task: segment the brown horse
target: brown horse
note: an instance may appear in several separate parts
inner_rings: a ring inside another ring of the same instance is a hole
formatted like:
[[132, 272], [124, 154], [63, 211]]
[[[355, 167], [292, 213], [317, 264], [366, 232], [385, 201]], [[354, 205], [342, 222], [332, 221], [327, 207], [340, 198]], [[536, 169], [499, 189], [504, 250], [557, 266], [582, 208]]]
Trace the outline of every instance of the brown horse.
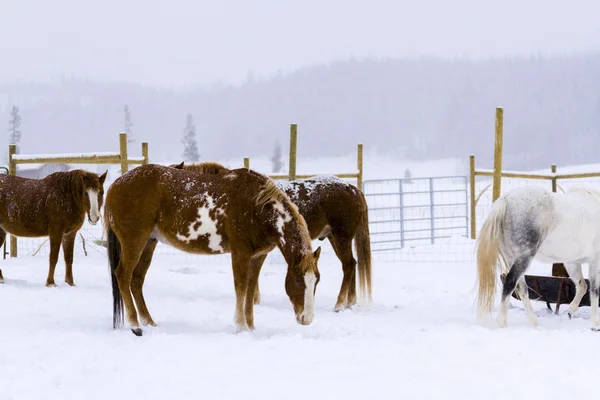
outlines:
[[200, 254], [214, 254], [231, 253], [236, 298], [235, 323], [238, 330], [254, 329], [253, 301], [261, 265], [269, 252], [278, 246], [288, 264], [285, 289], [291, 301], [298, 323], [309, 325], [314, 318], [314, 296], [320, 278], [317, 263], [320, 253], [320, 246], [313, 254], [308, 229], [304, 220], [288, 197], [268, 177], [247, 169], [232, 170], [222, 174], [201, 174], [159, 165], [150, 164], [138, 167], [118, 178], [109, 189], [106, 200], [105, 225], [107, 230], [108, 252], [112, 275], [113, 297], [113, 327], [117, 328], [123, 325], [123, 304], [132, 332], [138, 336], [143, 335], [137, 317], [138, 311], [143, 325], [156, 325], [150, 315], [143, 296], [142, 287], [158, 240], [186, 252]]
[[[328, 238], [337, 256], [341, 262], [344, 275], [335, 308], [336, 312], [354, 305], [357, 299], [356, 290], [356, 268], [358, 264], [359, 286], [362, 299], [366, 297], [371, 301], [372, 287], [370, 236], [368, 222], [368, 206], [363, 193], [354, 186], [334, 176], [319, 176], [310, 179], [276, 183], [290, 198], [306, 221], [311, 239], [323, 239]], [[177, 164], [172, 167], [203, 173], [221, 174], [229, 171], [226, 167], [214, 162], [204, 162], [195, 164]], [[255, 304], [260, 302], [260, 294], [257, 286]], [[352, 250], [353, 239], [358, 260], [354, 258]]]
[[[83, 224], [86, 213], [91, 224], [95, 225], [100, 218], [100, 210], [102, 206], [104, 193], [103, 186], [107, 172], [100, 176], [94, 173], [82, 170], [73, 170], [68, 172], [55, 172], [42, 179], [32, 179], [7, 175], [0, 175], [0, 247], [5, 242], [7, 232], [13, 235], [23, 237], [41, 237], [48, 236], [50, 244], [49, 269], [46, 286], [55, 286], [54, 275], [60, 249], [62, 242], [66, 267], [65, 282], [74, 287], [72, 268], [74, 244], [77, 232]], [[0, 282], [4, 280], [0, 270]]]

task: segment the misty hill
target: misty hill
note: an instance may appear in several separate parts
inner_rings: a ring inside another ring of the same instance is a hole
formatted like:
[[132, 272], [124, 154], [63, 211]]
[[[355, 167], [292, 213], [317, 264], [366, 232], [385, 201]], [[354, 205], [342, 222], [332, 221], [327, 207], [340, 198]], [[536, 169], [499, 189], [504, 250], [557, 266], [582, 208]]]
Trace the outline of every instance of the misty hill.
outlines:
[[97, 151], [118, 150], [118, 132], [123, 131], [123, 108], [126, 103], [131, 108], [134, 139], [149, 141], [151, 158], [155, 160], [180, 159], [183, 151], [181, 140], [187, 112], [192, 113], [197, 129], [199, 150], [203, 159], [271, 155], [277, 139], [287, 148], [290, 122], [299, 124], [299, 151], [302, 155], [337, 156], [353, 153], [358, 142], [363, 142], [367, 148], [413, 160], [458, 157], [466, 159], [471, 152], [477, 154], [480, 166], [491, 167], [495, 106], [505, 107], [505, 166], [511, 169], [548, 167], [552, 162], [560, 165], [599, 162], [600, 155], [600, 54], [555, 57], [520, 57], [480, 61], [427, 58], [376, 60], [350, 60], [300, 69], [293, 73], [262, 80], [248, 79], [240, 86], [219, 85], [176, 91], [130, 84], [67, 80], [54, 84], [26, 83], [0, 85], [0, 139], [6, 148], [10, 108], [17, 103], [23, 116], [21, 153]]

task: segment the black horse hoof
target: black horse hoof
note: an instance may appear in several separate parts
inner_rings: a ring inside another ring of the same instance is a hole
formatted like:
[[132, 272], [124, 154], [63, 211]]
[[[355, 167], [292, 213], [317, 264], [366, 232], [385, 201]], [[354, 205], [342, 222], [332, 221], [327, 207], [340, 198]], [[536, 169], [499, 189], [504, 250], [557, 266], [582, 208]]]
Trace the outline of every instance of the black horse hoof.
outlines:
[[135, 335], [139, 337], [143, 335], [143, 332], [141, 328], [131, 328], [131, 330], [133, 333]]

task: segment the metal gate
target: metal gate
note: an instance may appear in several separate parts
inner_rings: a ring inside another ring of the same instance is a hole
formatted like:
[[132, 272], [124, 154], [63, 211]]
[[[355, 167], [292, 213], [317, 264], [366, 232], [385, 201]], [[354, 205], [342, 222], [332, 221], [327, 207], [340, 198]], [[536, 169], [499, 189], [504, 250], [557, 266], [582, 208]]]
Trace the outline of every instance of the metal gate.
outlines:
[[438, 177], [406, 179], [371, 180], [363, 182], [363, 190], [369, 206], [369, 222], [372, 251], [399, 250], [408, 245], [439, 243], [455, 236], [468, 236], [468, 179], [464, 176]]

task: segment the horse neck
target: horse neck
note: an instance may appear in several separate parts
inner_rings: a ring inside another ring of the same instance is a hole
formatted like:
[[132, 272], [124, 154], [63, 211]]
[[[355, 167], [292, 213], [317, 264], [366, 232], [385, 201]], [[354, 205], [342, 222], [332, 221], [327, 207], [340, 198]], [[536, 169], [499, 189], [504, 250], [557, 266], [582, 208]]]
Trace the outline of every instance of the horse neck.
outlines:
[[67, 184], [65, 190], [70, 190], [71, 196], [72, 201], [75, 208], [85, 214], [85, 207], [84, 198], [85, 186], [84, 186], [81, 173], [78, 171], [72, 171]]
[[303, 256], [311, 253], [311, 243], [309, 233], [306, 225], [299, 214], [292, 212], [287, 206], [284, 213], [279, 206], [276, 212], [276, 227], [279, 233], [279, 241], [278, 245], [286, 261], [290, 265], [297, 265], [301, 261]]

